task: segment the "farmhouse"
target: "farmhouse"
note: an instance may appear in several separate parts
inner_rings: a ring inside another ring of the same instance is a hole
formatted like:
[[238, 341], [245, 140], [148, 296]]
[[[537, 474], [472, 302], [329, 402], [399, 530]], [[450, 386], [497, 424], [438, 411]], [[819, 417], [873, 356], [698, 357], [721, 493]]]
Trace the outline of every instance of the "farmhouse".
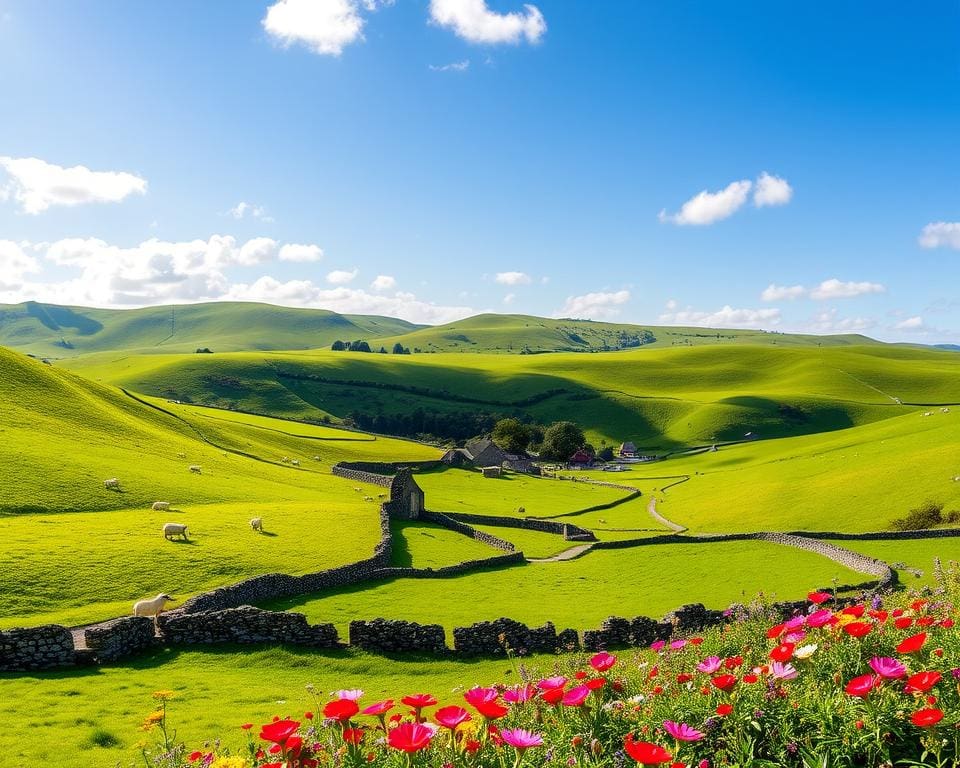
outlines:
[[570, 465], [577, 465], [588, 466], [592, 464], [595, 458], [591, 454], [584, 450], [580, 449], [570, 457], [569, 462]]
[[528, 455], [508, 453], [502, 450], [491, 439], [480, 439], [468, 443], [465, 448], [449, 449], [440, 460], [445, 464], [456, 467], [470, 467], [482, 469], [489, 467], [503, 467], [512, 471], [530, 474], [539, 474], [539, 470]]
[[637, 448], [633, 442], [624, 442], [619, 446], [618, 453], [619, 457], [624, 458], [637, 458], [638, 454]]

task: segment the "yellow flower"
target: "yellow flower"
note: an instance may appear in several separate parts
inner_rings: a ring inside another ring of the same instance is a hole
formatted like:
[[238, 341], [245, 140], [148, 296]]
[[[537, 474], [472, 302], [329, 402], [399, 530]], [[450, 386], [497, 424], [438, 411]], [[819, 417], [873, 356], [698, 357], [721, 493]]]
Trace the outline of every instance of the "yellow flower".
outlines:
[[166, 701], [171, 699], [176, 696], [175, 692], [167, 690], [153, 692], [152, 696], [155, 700]]
[[165, 716], [163, 710], [157, 710], [148, 715], [145, 719], [145, 723], [155, 723], [159, 722], [163, 720]]
[[247, 759], [239, 756], [221, 756], [214, 759], [209, 768], [250, 768], [250, 764]]

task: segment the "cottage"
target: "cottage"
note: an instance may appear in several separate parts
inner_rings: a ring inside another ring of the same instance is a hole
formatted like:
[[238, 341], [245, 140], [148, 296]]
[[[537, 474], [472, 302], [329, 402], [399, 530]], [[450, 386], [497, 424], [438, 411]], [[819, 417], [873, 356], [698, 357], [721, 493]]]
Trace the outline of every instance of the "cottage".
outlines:
[[591, 454], [584, 450], [580, 449], [570, 457], [569, 462], [570, 465], [577, 465], [588, 466], [593, 463], [594, 458]]
[[487, 467], [482, 467], [482, 473], [484, 478], [498, 478], [502, 477], [502, 468], [499, 466], [491, 466]]
[[483, 439], [469, 442], [464, 449], [472, 465], [476, 467], [488, 467], [495, 466], [500, 467], [507, 459], [507, 454], [490, 439]]
[[631, 442], [624, 442], [619, 446], [618, 455], [622, 458], [636, 458], [638, 455], [637, 447]]

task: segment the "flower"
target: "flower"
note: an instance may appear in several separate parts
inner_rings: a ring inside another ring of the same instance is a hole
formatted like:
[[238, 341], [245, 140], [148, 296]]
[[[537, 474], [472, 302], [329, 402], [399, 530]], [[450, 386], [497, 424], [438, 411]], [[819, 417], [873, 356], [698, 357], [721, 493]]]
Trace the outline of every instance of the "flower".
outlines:
[[374, 716], [382, 716], [396, 705], [392, 699], [382, 701], [377, 702], [368, 706], [361, 711], [360, 714]]
[[296, 732], [300, 725], [299, 722], [291, 720], [278, 720], [262, 726], [260, 734], [261, 739], [278, 744], [283, 744]]
[[494, 688], [476, 687], [469, 690], [464, 694], [464, 698], [470, 705], [475, 707], [496, 701], [499, 696], [498, 691]]
[[911, 715], [911, 721], [915, 726], [922, 727], [930, 727], [935, 725], [943, 719], [944, 715], [942, 710], [935, 708], [929, 708], [916, 711]]
[[496, 701], [481, 701], [473, 705], [480, 715], [489, 720], [499, 719], [508, 713], [510, 709]]
[[437, 705], [437, 700], [430, 694], [411, 694], [401, 699], [402, 703], [415, 709], [422, 709], [426, 707]]
[[771, 662], [770, 672], [771, 676], [776, 679], [787, 680], [796, 678], [799, 672], [789, 663], [783, 663], [776, 661]]
[[869, 663], [870, 667], [881, 677], [889, 679], [897, 679], [906, 675], [906, 669], [902, 663], [895, 659], [887, 657], [873, 657]]
[[807, 626], [814, 628], [822, 627], [834, 619], [833, 614], [829, 609], [822, 609], [812, 613], [807, 616], [806, 621]]
[[661, 651], [665, 646], [665, 640], [658, 640], [650, 643], [650, 649], [655, 652]]
[[342, 723], [347, 721], [359, 712], [359, 707], [355, 701], [350, 699], [335, 699], [324, 706], [323, 713], [326, 718], [338, 721]]
[[543, 679], [537, 683], [537, 687], [543, 690], [548, 690], [566, 687], [565, 686], [567, 682], [567, 677], [559, 676]]
[[914, 620], [911, 617], [901, 616], [895, 619], [894, 624], [895, 628], [900, 629], [905, 629], [911, 626]]
[[939, 682], [941, 678], [941, 673], [934, 671], [923, 671], [915, 674], [909, 677], [905, 685], [904, 693], [923, 693], [927, 691]]
[[576, 707], [581, 706], [586, 700], [590, 693], [591, 689], [586, 685], [582, 685], [572, 688], [563, 695], [562, 702], [563, 706]]
[[722, 662], [719, 656], [711, 656], [702, 660], [701, 662], [697, 664], [696, 669], [702, 673], [711, 674], [719, 670]]
[[500, 731], [500, 736], [506, 744], [512, 746], [521, 752], [529, 748], [543, 746], [543, 740], [541, 736], [524, 729], [516, 728], [518, 729], [506, 729]]
[[471, 715], [464, 708], [457, 706], [448, 706], [437, 710], [434, 714], [434, 718], [440, 725], [449, 729], [452, 731], [462, 724], [471, 720]]
[[868, 674], [854, 678], [848, 682], [844, 689], [846, 693], [852, 696], [864, 699], [873, 688], [877, 679], [872, 675]]
[[347, 728], [343, 730], [342, 735], [344, 742], [355, 745], [360, 743], [363, 738], [363, 730], [356, 728]]
[[872, 625], [865, 622], [851, 622], [843, 626], [843, 631], [849, 635], [856, 638], [864, 637], [872, 631]]
[[770, 659], [780, 662], [784, 662], [788, 660], [792, 657], [795, 646], [793, 643], [785, 642], [770, 651], [769, 655]]
[[669, 646], [671, 650], [679, 650], [686, 646], [688, 641], [684, 639], [679, 639], [670, 642]]
[[808, 659], [815, 653], [818, 648], [818, 644], [808, 644], [803, 646], [796, 648], [794, 652], [794, 658], [802, 660]]
[[899, 643], [896, 647], [897, 653], [907, 654], [914, 653], [920, 650], [927, 640], [927, 634], [922, 632], [906, 638]]
[[720, 716], [724, 717], [730, 714], [733, 710], [733, 705], [728, 703], [719, 704], [716, 708], [716, 714]]
[[733, 674], [725, 674], [724, 675], [720, 675], [711, 679], [711, 683], [718, 689], [725, 692], [729, 692], [735, 686], [737, 679]]
[[513, 704], [524, 703], [533, 698], [536, 692], [534, 686], [529, 683], [521, 686], [516, 686], [506, 689], [503, 693], [503, 699], [507, 702]]
[[635, 741], [632, 733], [626, 736], [624, 740], [624, 748], [628, 755], [641, 765], [654, 765], [666, 763], [672, 761], [672, 755], [658, 745], [649, 742]]
[[663, 722], [663, 727], [670, 736], [680, 741], [689, 741], [687, 742], [697, 741], [704, 738], [705, 734], [684, 723], [678, 723], [668, 720]]
[[428, 724], [404, 722], [388, 731], [388, 744], [393, 748], [408, 753], [418, 752], [428, 747], [435, 733], [434, 727]]
[[814, 592], [809, 594], [808, 595], [808, 600], [813, 603], [819, 605], [828, 601], [833, 598], [829, 593], [823, 592]]
[[617, 657], [607, 652], [601, 652], [594, 655], [590, 660], [591, 667], [598, 672], [603, 672], [612, 668], [617, 663]]
[[350, 689], [346, 690], [339, 690], [333, 694], [336, 698], [356, 701], [362, 697], [364, 692], [359, 689]]

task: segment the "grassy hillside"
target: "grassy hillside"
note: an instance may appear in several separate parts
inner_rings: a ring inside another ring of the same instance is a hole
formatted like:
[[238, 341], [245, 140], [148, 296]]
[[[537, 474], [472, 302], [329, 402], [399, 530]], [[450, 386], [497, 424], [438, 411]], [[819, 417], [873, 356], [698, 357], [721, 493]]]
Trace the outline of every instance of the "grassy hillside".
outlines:
[[405, 333], [418, 327], [404, 321], [386, 317], [342, 315], [325, 310], [284, 308], [265, 304], [229, 302], [155, 307], [125, 310], [81, 308], [27, 302], [19, 305], [0, 305], [0, 345], [18, 348], [35, 355], [59, 358], [103, 350], [156, 350], [168, 352], [192, 352], [198, 348], [209, 348], [215, 352], [257, 349], [302, 349], [327, 346], [337, 339], [358, 339]]
[[310, 420], [340, 420], [353, 414], [374, 431], [398, 433], [398, 421], [419, 410], [435, 419], [451, 414], [521, 415], [542, 423], [572, 417], [583, 426], [596, 446], [630, 440], [646, 450], [668, 450], [683, 446], [741, 439], [749, 431], [763, 438], [784, 437], [835, 430], [897, 416], [909, 410], [909, 403], [960, 403], [960, 357], [948, 352], [879, 345], [823, 348], [741, 346], [632, 350], [614, 353], [506, 356], [444, 354], [403, 356], [332, 352], [244, 353], [213, 355], [86, 356], [66, 363], [84, 375], [160, 397]]

